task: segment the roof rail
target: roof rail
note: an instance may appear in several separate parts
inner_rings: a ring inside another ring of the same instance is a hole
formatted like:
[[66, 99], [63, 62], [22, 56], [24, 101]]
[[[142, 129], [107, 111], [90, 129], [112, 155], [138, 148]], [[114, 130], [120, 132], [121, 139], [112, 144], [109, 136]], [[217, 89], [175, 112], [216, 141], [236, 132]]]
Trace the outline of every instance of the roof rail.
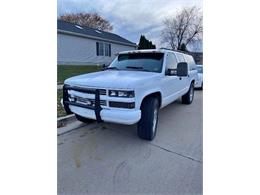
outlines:
[[162, 48], [159, 49], [169, 50], [174, 51], [174, 50], [167, 48], [160, 47]]
[[179, 52], [185, 54], [189, 54], [191, 52], [185, 51], [187, 52], [175, 49], [163, 48], [162, 46], [160, 49], [168, 50], [173, 51]]

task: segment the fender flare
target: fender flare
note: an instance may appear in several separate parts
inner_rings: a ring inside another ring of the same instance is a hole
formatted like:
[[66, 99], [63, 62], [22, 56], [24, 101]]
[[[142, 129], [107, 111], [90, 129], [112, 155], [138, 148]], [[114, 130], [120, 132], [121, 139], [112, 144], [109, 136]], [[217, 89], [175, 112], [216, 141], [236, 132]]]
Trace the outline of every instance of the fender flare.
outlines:
[[162, 102], [162, 91], [158, 88], [154, 88], [156, 89], [152, 89], [144, 92], [141, 96], [140, 101], [139, 101], [137, 106], [139, 107], [137, 108], [141, 108], [141, 105], [144, 99], [150, 95], [158, 93], [160, 94], [160, 101], [159, 103], [161, 106]]

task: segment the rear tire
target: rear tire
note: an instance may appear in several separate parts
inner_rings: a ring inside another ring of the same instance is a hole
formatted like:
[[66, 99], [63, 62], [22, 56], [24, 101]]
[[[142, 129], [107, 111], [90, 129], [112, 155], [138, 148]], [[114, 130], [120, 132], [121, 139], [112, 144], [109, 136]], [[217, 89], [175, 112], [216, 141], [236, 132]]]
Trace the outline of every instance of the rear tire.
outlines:
[[138, 136], [142, 139], [151, 141], [152, 140], [153, 140], [156, 134], [158, 121], [159, 103], [158, 99], [155, 97], [147, 97], [143, 102], [141, 106], [141, 118], [139, 122], [138, 121], [137, 130]]
[[90, 123], [94, 121], [93, 119], [89, 119], [76, 114], [75, 115], [77, 120], [82, 122], [85, 123]]
[[186, 94], [182, 96], [182, 103], [185, 104], [191, 104], [193, 100], [194, 96], [194, 86], [193, 81], [190, 86], [189, 90]]

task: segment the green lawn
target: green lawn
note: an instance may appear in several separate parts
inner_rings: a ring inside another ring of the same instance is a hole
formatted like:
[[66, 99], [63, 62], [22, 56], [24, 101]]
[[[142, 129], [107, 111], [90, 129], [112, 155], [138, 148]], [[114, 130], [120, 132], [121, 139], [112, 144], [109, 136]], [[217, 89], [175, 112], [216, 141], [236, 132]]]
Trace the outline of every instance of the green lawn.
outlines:
[[86, 66], [74, 65], [58, 65], [57, 72], [57, 80], [58, 84], [63, 84], [65, 79], [69, 78], [70, 77], [86, 73], [94, 72], [102, 70], [100, 66], [94, 66], [96, 65], [90, 66], [91, 65]]

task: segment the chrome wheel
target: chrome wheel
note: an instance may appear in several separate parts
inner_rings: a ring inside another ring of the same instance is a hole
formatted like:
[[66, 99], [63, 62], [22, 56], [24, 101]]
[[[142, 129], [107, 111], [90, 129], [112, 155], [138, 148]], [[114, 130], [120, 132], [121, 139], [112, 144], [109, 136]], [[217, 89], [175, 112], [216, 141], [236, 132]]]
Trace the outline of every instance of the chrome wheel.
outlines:
[[191, 85], [190, 92], [190, 97], [189, 95], [190, 101], [191, 102], [192, 102], [194, 94], [194, 89], [193, 85]]
[[155, 108], [154, 110], [153, 123], [153, 129], [152, 127], [153, 135], [155, 133], [156, 129], [156, 127], [158, 119], [158, 108]]

